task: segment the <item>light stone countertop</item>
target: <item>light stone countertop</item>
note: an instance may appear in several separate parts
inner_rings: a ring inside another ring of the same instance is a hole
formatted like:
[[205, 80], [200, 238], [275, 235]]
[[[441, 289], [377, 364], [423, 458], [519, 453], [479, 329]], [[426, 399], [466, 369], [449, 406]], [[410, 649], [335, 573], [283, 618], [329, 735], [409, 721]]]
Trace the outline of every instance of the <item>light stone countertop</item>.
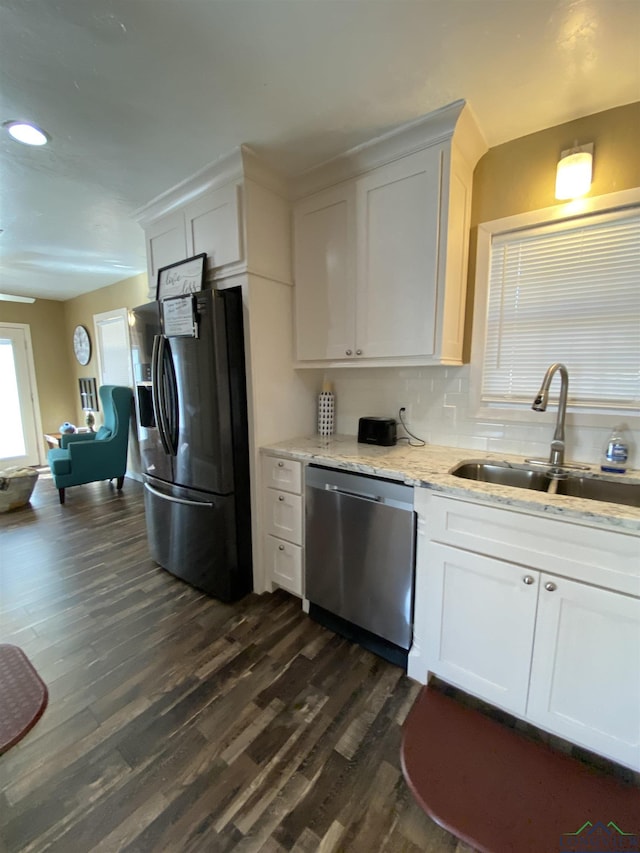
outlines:
[[[336, 435], [328, 439], [317, 436], [295, 438], [261, 448], [261, 452], [305, 462], [402, 481], [409, 485], [424, 487], [449, 495], [554, 517], [562, 517], [594, 526], [640, 535], [640, 508], [523, 489], [468, 480], [451, 475], [449, 471], [463, 460], [499, 460], [522, 465], [525, 459], [519, 456], [432, 445], [418, 447], [402, 442], [392, 447], [382, 447], [358, 443], [354, 436]], [[640, 470], [631, 470], [623, 475], [605, 475], [600, 473], [598, 466], [591, 464], [589, 472], [576, 472], [607, 478], [625, 479], [640, 482]]]

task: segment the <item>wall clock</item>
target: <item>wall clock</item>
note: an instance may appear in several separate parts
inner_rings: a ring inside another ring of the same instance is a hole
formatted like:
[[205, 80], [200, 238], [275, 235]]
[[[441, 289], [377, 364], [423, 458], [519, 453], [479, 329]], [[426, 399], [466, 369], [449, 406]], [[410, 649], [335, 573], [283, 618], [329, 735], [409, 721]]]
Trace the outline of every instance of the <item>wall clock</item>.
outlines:
[[82, 365], [87, 365], [91, 357], [91, 342], [89, 334], [86, 328], [79, 324], [74, 330], [73, 337], [73, 344], [74, 352], [78, 362]]

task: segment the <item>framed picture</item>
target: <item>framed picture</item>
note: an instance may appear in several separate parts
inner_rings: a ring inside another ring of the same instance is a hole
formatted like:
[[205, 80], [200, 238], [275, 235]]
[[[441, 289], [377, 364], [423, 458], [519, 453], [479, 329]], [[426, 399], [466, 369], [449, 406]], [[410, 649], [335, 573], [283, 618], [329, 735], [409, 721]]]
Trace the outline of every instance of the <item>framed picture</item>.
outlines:
[[203, 253], [159, 269], [157, 285], [156, 300], [159, 301], [200, 291], [203, 289], [207, 253]]
[[79, 378], [79, 390], [81, 401], [81, 406], [84, 411], [99, 411], [99, 405], [96, 384], [96, 379], [93, 377], [88, 377], [86, 378]]

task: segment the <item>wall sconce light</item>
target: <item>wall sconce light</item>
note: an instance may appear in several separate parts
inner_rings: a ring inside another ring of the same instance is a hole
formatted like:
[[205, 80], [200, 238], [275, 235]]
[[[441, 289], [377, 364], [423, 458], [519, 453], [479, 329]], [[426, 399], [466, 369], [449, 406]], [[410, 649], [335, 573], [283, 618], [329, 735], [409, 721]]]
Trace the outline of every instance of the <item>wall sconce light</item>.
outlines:
[[584, 195], [589, 191], [592, 179], [593, 156], [594, 144], [590, 143], [580, 146], [576, 146], [561, 152], [557, 167], [555, 190], [555, 197], [561, 200], [574, 199]]

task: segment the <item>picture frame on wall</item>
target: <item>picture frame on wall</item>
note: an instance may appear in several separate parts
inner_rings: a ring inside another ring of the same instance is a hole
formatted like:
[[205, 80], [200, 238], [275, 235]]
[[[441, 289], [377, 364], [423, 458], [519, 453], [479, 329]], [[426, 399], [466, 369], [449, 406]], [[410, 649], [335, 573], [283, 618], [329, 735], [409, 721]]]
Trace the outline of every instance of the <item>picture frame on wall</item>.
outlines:
[[95, 377], [78, 378], [79, 388], [79, 392], [81, 400], [81, 407], [83, 411], [92, 411], [94, 412], [99, 410], [99, 400], [97, 392], [96, 381]]
[[206, 264], [206, 252], [158, 269], [156, 300], [159, 301], [198, 292], [203, 290]]

